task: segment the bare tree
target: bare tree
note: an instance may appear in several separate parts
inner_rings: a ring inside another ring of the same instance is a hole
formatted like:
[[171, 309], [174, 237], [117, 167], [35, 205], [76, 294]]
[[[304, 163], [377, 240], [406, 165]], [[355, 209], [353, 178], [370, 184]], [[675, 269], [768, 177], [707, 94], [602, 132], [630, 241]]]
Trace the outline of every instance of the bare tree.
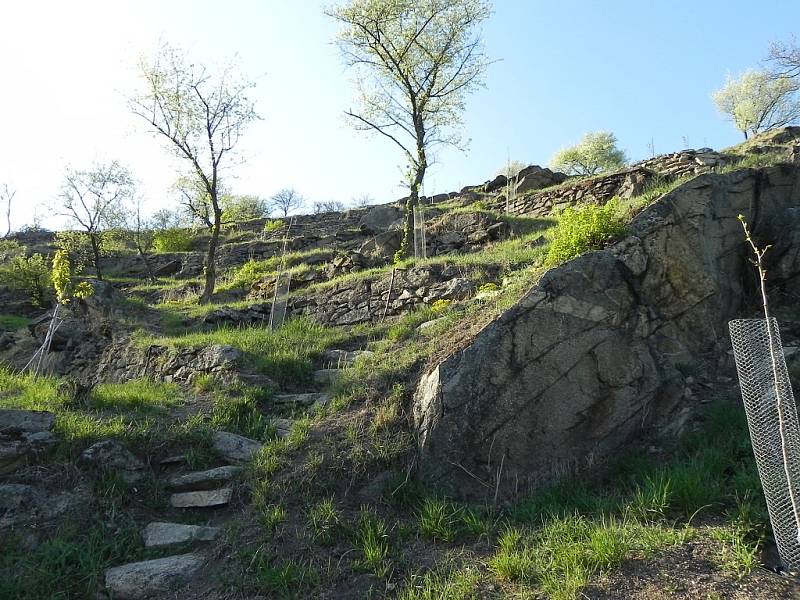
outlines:
[[431, 159], [431, 149], [442, 144], [463, 147], [459, 132], [466, 95], [480, 85], [488, 63], [477, 27], [491, 14], [487, 0], [395, 0], [388, 2], [373, 0], [351, 0], [342, 5], [328, 10], [327, 14], [342, 25], [338, 41], [346, 65], [356, 68], [360, 107], [345, 113], [356, 129], [380, 134], [401, 149], [407, 162], [406, 181], [410, 191], [406, 205], [406, 224], [400, 255], [408, 253], [408, 240], [413, 227], [413, 209], [418, 203], [420, 190]]
[[146, 85], [145, 93], [130, 100], [132, 112], [146, 120], [153, 132], [166, 140], [169, 148], [188, 164], [195, 188], [203, 191], [200, 217], [207, 225], [211, 233], [205, 261], [205, 285], [200, 297], [200, 303], [210, 303], [216, 282], [216, 256], [222, 223], [221, 188], [221, 171], [226, 161], [235, 156], [235, 149], [247, 125], [258, 118], [253, 103], [246, 94], [255, 84], [240, 80], [231, 62], [213, 77], [204, 66], [189, 63], [183, 53], [165, 45], [153, 61], [142, 60], [139, 66]]
[[800, 78], [800, 48], [795, 37], [793, 37], [787, 42], [773, 42], [770, 47], [769, 53], [767, 57], [767, 62], [771, 64], [773, 68], [773, 75], [776, 77]]
[[355, 197], [351, 200], [351, 206], [358, 208], [363, 208], [372, 205], [375, 200], [370, 194], [366, 193], [360, 196]]
[[56, 208], [59, 214], [68, 218], [81, 229], [88, 239], [91, 252], [91, 258], [98, 279], [102, 279], [101, 263], [102, 249], [102, 229], [118, 225], [134, 193], [135, 185], [130, 172], [116, 161], [106, 164], [99, 164], [88, 170], [67, 169]]
[[333, 212], [340, 212], [344, 211], [346, 207], [342, 202], [333, 200], [327, 201], [314, 201], [312, 208], [314, 214], [319, 214]]
[[3, 188], [0, 191], [0, 200], [5, 206], [5, 213], [7, 225], [7, 230], [4, 237], [8, 237], [11, 232], [11, 218], [10, 220], [12, 203], [13, 199], [16, 194], [16, 190], [8, 186], [8, 184], [3, 184]]
[[154, 223], [143, 215], [142, 210], [142, 197], [136, 196], [131, 209], [125, 215], [124, 225], [122, 231], [126, 241], [130, 243], [136, 251], [143, 263], [149, 279], [151, 283], [156, 281], [150, 258], [154, 246], [155, 238], [155, 230]]
[[293, 188], [283, 188], [276, 193], [270, 198], [268, 206], [270, 212], [279, 212], [284, 218], [288, 216], [289, 212], [302, 208], [306, 200]]

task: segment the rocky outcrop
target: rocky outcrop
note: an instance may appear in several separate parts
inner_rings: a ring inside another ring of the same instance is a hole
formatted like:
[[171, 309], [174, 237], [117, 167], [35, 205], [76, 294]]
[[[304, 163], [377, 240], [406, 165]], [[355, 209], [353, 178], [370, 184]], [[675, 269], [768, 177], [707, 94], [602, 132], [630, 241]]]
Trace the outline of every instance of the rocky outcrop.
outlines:
[[[776, 243], [784, 233], [800, 229], [800, 168], [785, 165], [767, 169], [703, 175], [669, 193], [633, 219], [630, 236], [608, 249], [588, 253], [547, 272], [519, 303], [482, 330], [470, 345], [442, 361], [423, 376], [414, 399], [414, 416], [419, 435], [421, 474], [440, 487], [469, 496], [494, 495], [496, 484], [504, 494], [537, 487], [616, 451], [645, 429], [653, 428], [662, 434], [675, 433], [698, 400], [684, 392], [686, 382], [678, 367], [726, 355], [728, 320], [741, 314], [754, 282], [737, 214], [747, 214], [758, 241]], [[778, 242], [772, 254], [772, 286], [797, 286], [800, 264], [797, 247]]]
[[504, 239], [508, 232], [508, 225], [487, 212], [456, 212], [445, 214], [429, 222], [426, 228], [427, 248], [429, 256], [435, 256], [444, 254], [469, 252], [482, 249], [487, 243]]

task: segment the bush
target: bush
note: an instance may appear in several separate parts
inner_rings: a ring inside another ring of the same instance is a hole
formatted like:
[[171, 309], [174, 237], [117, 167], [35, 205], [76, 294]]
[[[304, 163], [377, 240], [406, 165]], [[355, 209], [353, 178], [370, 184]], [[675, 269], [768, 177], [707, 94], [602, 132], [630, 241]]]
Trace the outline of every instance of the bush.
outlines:
[[167, 252], [177, 252], [190, 251], [192, 247], [193, 236], [191, 230], [183, 228], [168, 228], [154, 233], [154, 248], [156, 252], [164, 253]]
[[[66, 252], [73, 269], [76, 273], [80, 273], [87, 264], [91, 265], [93, 261], [92, 254], [91, 241], [89, 235], [84, 232], [74, 231], [63, 231], [56, 233], [55, 244], [58, 249]], [[101, 246], [101, 254], [103, 251], [103, 236], [100, 236]]]
[[546, 264], [552, 266], [573, 258], [585, 252], [603, 247], [608, 241], [621, 235], [625, 232], [625, 226], [617, 214], [618, 200], [614, 198], [603, 206], [589, 205], [579, 208], [567, 208], [561, 214], [558, 224], [554, 230], [546, 259]]
[[32, 303], [40, 308], [46, 304], [50, 285], [50, 269], [46, 259], [42, 255], [37, 253], [30, 257], [15, 256], [8, 267], [4, 268], [0, 275], [0, 280], [10, 288], [23, 291], [28, 294]]
[[268, 234], [280, 230], [284, 226], [284, 222], [279, 219], [268, 219], [264, 224], [263, 231]]

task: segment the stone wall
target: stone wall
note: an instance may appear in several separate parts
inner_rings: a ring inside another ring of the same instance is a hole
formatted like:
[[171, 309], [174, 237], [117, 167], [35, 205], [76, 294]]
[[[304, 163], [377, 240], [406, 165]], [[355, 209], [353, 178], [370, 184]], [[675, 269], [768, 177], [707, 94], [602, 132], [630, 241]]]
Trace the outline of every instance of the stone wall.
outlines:
[[800, 224], [800, 168], [787, 165], [765, 169], [701, 175], [661, 198], [633, 219], [631, 236], [609, 249], [588, 253], [547, 272], [521, 301], [481, 331], [469, 346], [451, 355], [423, 375], [416, 392], [413, 411], [420, 442], [420, 465], [423, 476], [438, 487], [476, 497], [494, 495], [496, 484], [504, 495], [537, 487], [611, 454], [650, 427], [661, 434], [675, 434], [700, 400], [685, 393], [688, 381], [677, 367], [685, 364], [719, 366], [716, 359], [728, 357], [727, 320], [748, 314], [748, 292], [754, 292], [754, 278], [737, 213], [748, 216], [759, 243], [776, 243], [770, 254], [771, 285], [795, 293], [800, 285], [800, 258], [795, 243]]

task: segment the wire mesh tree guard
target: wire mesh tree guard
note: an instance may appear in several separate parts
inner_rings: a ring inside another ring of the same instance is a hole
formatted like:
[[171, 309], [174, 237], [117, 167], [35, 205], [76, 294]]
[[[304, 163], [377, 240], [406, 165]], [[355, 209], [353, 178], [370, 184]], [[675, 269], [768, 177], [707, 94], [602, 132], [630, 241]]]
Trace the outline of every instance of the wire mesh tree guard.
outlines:
[[270, 330], [274, 330], [282, 326], [285, 321], [287, 310], [291, 281], [291, 269], [286, 270], [286, 256], [288, 245], [289, 233], [294, 223], [294, 217], [289, 222], [284, 237], [280, 265], [278, 273], [276, 277], [272, 305], [270, 310], [269, 325]]
[[417, 260], [427, 258], [425, 219], [424, 207], [416, 206], [413, 211], [414, 233], [414, 256]]
[[770, 246], [761, 249], [754, 242], [744, 217], [739, 215], [746, 237], [756, 258], [753, 262], [758, 271], [765, 319], [737, 319], [729, 322], [733, 351], [754, 454], [779, 555], [784, 567], [793, 571], [800, 569], [800, 513], [798, 507], [797, 485], [800, 480], [800, 429], [794, 397], [783, 350], [778, 323], [770, 314], [766, 288], [766, 271], [763, 266], [763, 258]]

